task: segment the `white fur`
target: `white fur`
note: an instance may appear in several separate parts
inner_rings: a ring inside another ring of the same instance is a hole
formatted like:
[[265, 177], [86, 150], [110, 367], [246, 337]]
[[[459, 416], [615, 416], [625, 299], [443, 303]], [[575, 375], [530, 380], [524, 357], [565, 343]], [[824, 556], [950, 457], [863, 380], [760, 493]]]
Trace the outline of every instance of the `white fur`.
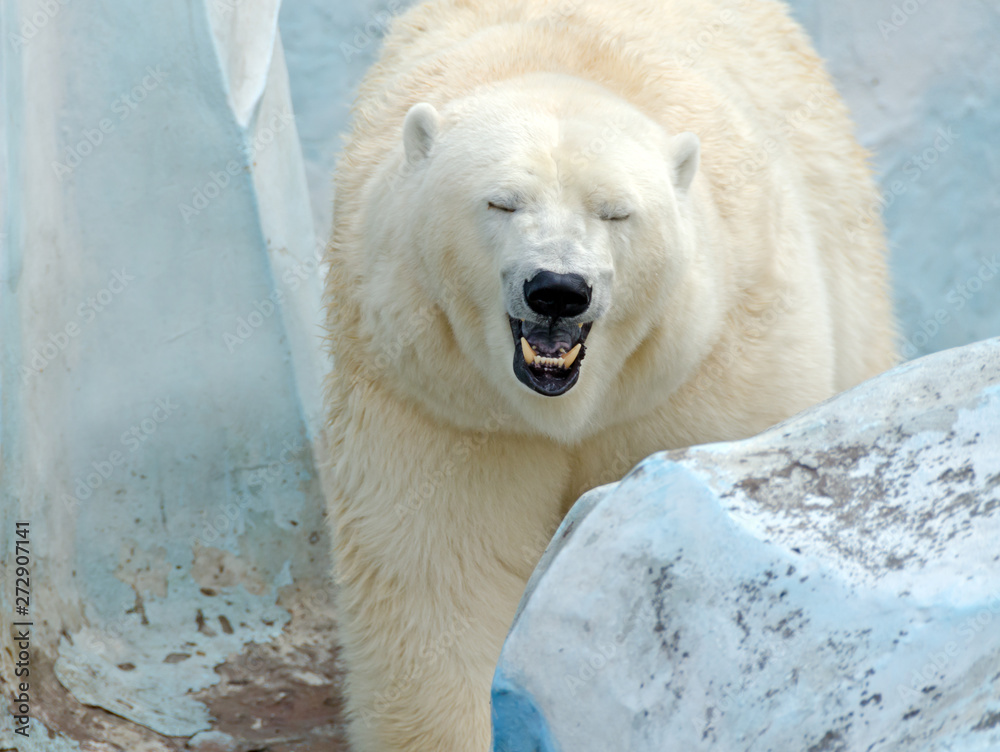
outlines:
[[[442, 0], [416, 7], [395, 23], [382, 56], [361, 88], [353, 131], [339, 166], [328, 292], [329, 334], [336, 365], [328, 389], [333, 455], [332, 519], [352, 743], [358, 752], [483, 752], [489, 742], [489, 685], [496, 657], [526, 579], [567, 506], [589, 487], [616, 479], [641, 458], [657, 450], [748, 436], [891, 365], [894, 355], [880, 228], [848, 228], [859, 206], [874, 200], [872, 183], [843, 107], [806, 41], [778, 3], [761, 0], [628, 0], [574, 3], [505, 0], [479, 4]], [[524, 282], [540, 269], [582, 275], [592, 288], [592, 306], [579, 320], [594, 320], [578, 383], [562, 397], [542, 397], [515, 379], [509, 317], [532, 319], [522, 295]]]

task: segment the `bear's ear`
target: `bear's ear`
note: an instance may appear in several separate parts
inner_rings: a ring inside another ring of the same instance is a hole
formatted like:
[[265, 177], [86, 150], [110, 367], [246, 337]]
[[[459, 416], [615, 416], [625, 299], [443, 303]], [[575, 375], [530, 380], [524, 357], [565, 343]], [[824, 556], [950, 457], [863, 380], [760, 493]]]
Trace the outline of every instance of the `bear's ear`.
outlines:
[[674, 137], [671, 144], [674, 172], [674, 184], [679, 194], [685, 194], [690, 186], [698, 169], [700, 158], [700, 140], [694, 133], [684, 132]]
[[406, 116], [403, 127], [403, 140], [407, 162], [413, 163], [423, 160], [429, 153], [437, 133], [440, 120], [440, 116], [434, 107], [427, 103], [418, 103], [409, 110]]

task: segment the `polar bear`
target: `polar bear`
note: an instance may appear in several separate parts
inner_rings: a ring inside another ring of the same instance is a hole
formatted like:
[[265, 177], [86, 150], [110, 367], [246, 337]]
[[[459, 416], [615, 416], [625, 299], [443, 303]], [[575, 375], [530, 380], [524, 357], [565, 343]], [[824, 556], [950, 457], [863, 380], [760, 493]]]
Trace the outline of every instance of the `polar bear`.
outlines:
[[331, 503], [339, 626], [352, 745], [356, 752], [483, 752], [490, 744], [489, 695], [495, 662], [528, 576], [565, 511], [584, 490], [619, 477], [640, 459], [658, 450], [746, 437], [891, 366], [895, 359], [883, 236], [877, 222], [856, 223], [877, 200], [873, 183], [844, 106], [798, 25], [772, 0], [432, 0], [396, 19], [378, 61], [362, 84], [335, 183], [334, 231], [328, 254], [328, 334], [335, 366], [326, 390], [332, 446]]

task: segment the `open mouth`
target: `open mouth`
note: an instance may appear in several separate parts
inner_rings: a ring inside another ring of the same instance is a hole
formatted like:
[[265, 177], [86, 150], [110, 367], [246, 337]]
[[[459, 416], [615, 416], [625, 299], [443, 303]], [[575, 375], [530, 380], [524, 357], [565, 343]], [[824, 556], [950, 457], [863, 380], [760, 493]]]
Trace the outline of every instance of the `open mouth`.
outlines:
[[564, 319], [554, 318], [538, 324], [509, 317], [514, 343], [513, 368], [516, 377], [527, 386], [543, 396], [559, 396], [573, 387], [578, 379], [582, 360], [587, 352], [584, 343], [592, 326], [592, 321], [582, 324], [566, 323]]

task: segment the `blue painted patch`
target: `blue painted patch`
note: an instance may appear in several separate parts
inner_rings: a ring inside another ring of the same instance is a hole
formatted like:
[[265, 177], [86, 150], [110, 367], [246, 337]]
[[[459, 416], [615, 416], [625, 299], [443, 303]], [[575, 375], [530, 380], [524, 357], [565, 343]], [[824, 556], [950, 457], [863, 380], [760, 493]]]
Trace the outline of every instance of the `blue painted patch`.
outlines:
[[558, 748], [552, 740], [546, 720], [530, 695], [512, 681], [498, 668], [493, 680], [491, 711], [493, 734], [492, 752], [558, 752]]

